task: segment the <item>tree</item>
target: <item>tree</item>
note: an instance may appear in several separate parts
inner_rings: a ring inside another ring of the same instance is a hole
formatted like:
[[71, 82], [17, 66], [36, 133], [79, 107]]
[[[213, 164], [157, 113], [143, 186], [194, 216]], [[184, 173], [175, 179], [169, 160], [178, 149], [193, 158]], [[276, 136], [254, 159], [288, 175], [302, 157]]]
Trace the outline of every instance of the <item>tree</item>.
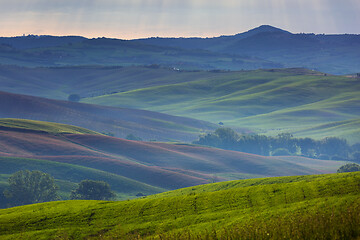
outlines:
[[272, 152], [272, 156], [290, 156], [292, 155], [289, 151], [288, 149], [284, 148], [278, 148]]
[[340, 167], [337, 171], [337, 173], [351, 172], [360, 171], [360, 165], [359, 165], [355, 163], [350, 163], [346, 164]]
[[5, 189], [6, 188], [1, 188], [4, 187], [0, 185], [1, 190], [0, 191], [0, 209], [5, 208], [7, 207], [8, 203], [7, 199], [3, 193]]
[[68, 101], [75, 102], [79, 102], [81, 98], [78, 94], [70, 94], [68, 97]]
[[233, 129], [229, 128], [219, 128], [213, 133], [218, 137], [219, 141], [219, 145], [218, 147], [231, 150], [236, 149], [237, 142], [239, 138], [239, 136]]
[[301, 154], [302, 154], [309, 157], [313, 157], [317, 156], [318, 148], [318, 144], [316, 140], [309, 138], [298, 138], [296, 142], [297, 146], [299, 146], [301, 150]]
[[23, 170], [15, 173], [10, 176], [8, 180], [9, 188], [4, 191], [4, 194], [11, 206], [16, 206], [28, 204], [38, 203], [50, 201], [59, 200], [59, 196], [57, 194], [58, 186], [54, 182], [54, 178], [50, 175], [46, 173], [39, 171], [35, 171]]
[[290, 133], [279, 133], [276, 138], [272, 141], [272, 145], [273, 149], [281, 148], [285, 148], [291, 153], [296, 153], [297, 149], [296, 139], [294, 139], [292, 134]]
[[340, 156], [344, 159], [347, 159], [348, 153], [350, 149], [349, 145], [348, 145], [346, 140], [344, 139], [339, 138], [335, 137], [326, 137], [320, 141], [319, 147], [320, 151], [320, 154], [327, 154], [331, 156], [336, 155]]
[[72, 199], [94, 200], [110, 200], [116, 197], [115, 193], [111, 191], [109, 184], [103, 181], [86, 180], [82, 180], [84, 181], [81, 181], [77, 189], [73, 190], [70, 197]]

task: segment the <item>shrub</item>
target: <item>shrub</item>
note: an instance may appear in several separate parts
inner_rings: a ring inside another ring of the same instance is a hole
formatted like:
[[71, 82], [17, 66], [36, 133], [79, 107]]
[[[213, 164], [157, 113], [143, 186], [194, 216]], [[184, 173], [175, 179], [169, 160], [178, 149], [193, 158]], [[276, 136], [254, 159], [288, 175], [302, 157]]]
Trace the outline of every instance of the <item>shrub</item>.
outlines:
[[81, 181], [77, 189], [73, 190], [70, 197], [72, 199], [94, 200], [110, 200], [115, 198], [116, 197], [115, 193], [111, 191], [109, 184], [103, 181], [85, 180]]
[[346, 164], [340, 167], [337, 171], [337, 173], [349, 172], [353, 172], [360, 171], [360, 165], [359, 165], [355, 163], [349, 163], [347, 164]]

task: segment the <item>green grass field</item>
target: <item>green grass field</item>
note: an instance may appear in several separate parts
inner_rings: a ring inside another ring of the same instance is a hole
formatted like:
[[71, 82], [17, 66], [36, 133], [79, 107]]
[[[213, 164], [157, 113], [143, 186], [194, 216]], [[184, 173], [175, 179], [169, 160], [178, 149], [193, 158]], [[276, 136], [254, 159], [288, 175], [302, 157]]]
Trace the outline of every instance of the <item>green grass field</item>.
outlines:
[[343, 138], [345, 138], [350, 142], [359, 142], [360, 130], [360, 120], [358, 117], [357, 119], [341, 121], [339, 122], [334, 122], [326, 124], [322, 124], [308, 128], [302, 129], [297, 130], [296, 135], [302, 137], [307, 135], [311, 135], [316, 138], [319, 139], [329, 136], [335, 136]]
[[0, 157], [0, 167], [1, 171], [0, 180], [0, 193], [7, 187], [7, 178], [14, 172], [22, 170], [39, 170], [48, 173], [56, 179], [56, 182], [60, 188], [59, 191], [61, 198], [65, 200], [69, 199], [70, 193], [76, 186], [80, 182], [87, 179], [99, 181], [104, 181], [110, 184], [111, 188], [115, 191], [119, 200], [131, 199], [136, 197], [136, 194], [140, 192], [146, 195], [157, 193], [165, 191], [165, 189], [160, 188], [145, 184], [119, 175], [108, 172], [73, 164], [63, 163], [51, 161], [25, 158], [4, 157]]
[[[304, 69], [284, 69], [241, 71], [222, 71], [218, 72], [206, 71], [179, 71], [169, 68], [133, 67], [95, 67], [27, 68], [20, 69], [16, 67], [2, 66], [1, 69], [4, 73], [0, 80], [4, 91], [33, 95], [64, 100], [72, 93], [79, 94], [82, 98], [81, 102], [110, 106], [144, 109], [178, 116], [189, 117], [216, 123], [223, 122], [225, 125], [243, 129], [249, 128], [253, 131], [269, 134], [276, 134], [280, 132], [291, 132], [298, 136], [304, 136], [318, 138], [327, 134], [306, 130], [315, 126], [359, 119], [359, 112], [357, 107], [360, 103], [359, 93], [360, 85], [359, 78], [347, 76], [335, 76]], [[343, 125], [338, 125], [337, 130], [329, 129], [331, 136], [345, 137], [353, 143], [360, 141], [356, 129]], [[185, 128], [176, 122], [176, 130], [193, 135], [198, 129]], [[118, 134], [118, 130], [112, 126], [112, 131]], [[156, 122], [160, 125], [166, 125], [166, 122]]]
[[39, 204], [0, 210], [0, 239], [136, 239], [357, 239], [360, 235], [360, 173], [338, 174], [259, 179], [225, 182], [182, 189], [134, 200], [116, 202], [94, 201], [64, 201]]
[[[289, 70], [262, 70], [243, 72], [234, 72], [219, 74], [217, 78], [206, 78], [189, 82], [151, 87], [84, 99], [83, 102], [105, 105], [145, 109], [180, 116], [186, 116], [197, 119], [205, 120], [215, 123], [222, 122], [228, 126], [251, 128], [261, 132], [282, 131], [293, 132], [312, 137], [311, 131], [301, 133], [301, 129], [311, 128], [315, 125], [358, 119], [359, 112], [357, 107], [360, 103], [359, 91], [360, 87], [359, 78], [326, 75], [310, 71], [295, 69]], [[352, 140], [360, 141], [360, 138], [354, 139], [356, 134], [348, 128], [343, 137], [350, 136]], [[336, 132], [330, 133], [339, 135], [346, 126], [339, 126]], [[314, 137], [320, 136], [314, 133]]]

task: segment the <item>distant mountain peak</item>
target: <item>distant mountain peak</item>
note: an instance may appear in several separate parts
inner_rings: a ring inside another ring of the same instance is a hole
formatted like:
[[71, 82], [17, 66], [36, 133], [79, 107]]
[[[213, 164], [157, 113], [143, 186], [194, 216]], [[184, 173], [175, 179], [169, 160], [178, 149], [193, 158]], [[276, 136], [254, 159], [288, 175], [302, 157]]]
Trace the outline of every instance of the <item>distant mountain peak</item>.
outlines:
[[262, 25], [258, 27], [250, 30], [246, 33], [257, 33], [272, 32], [289, 33], [290, 33], [290, 32], [283, 30], [279, 28], [274, 27], [269, 25]]
[[291, 34], [290, 32], [268, 25], [262, 25], [258, 27], [250, 30], [246, 32], [237, 34], [235, 36], [239, 39], [250, 37], [258, 34], [265, 33], [284, 33]]

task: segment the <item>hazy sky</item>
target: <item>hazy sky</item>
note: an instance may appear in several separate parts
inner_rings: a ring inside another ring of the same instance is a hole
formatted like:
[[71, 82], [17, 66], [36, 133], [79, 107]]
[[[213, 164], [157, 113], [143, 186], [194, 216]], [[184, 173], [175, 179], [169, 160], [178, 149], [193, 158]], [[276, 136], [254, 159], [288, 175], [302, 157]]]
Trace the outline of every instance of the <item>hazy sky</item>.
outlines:
[[0, 36], [17, 36], [25, 34], [50, 35], [79, 35], [90, 37], [136, 38], [154, 36], [169, 36], [182, 37], [192, 36], [209, 37], [223, 35], [229, 35], [245, 31], [263, 24], [272, 25], [296, 33], [300, 32], [331, 33], [353, 33], [360, 34], [360, 0], [0, 0]]

